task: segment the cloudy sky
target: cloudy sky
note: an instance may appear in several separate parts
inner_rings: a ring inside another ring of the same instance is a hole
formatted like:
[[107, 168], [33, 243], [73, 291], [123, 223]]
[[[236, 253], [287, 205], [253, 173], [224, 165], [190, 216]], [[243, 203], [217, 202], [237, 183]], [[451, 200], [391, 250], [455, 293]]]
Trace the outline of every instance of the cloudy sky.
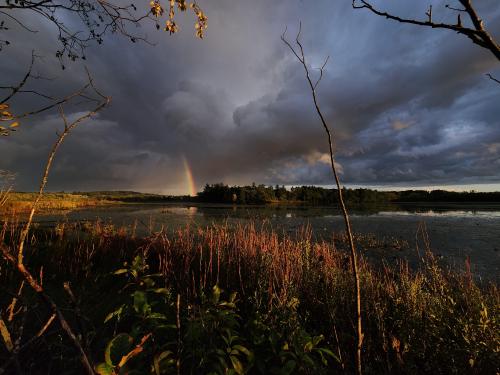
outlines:
[[[75, 130], [59, 151], [48, 186], [50, 190], [89, 190], [122, 189], [164, 193], [188, 193], [184, 159], [190, 165], [198, 190], [206, 183], [248, 184], [253, 183], [294, 185], [301, 184], [331, 185], [332, 178], [326, 158], [327, 144], [311, 100], [302, 68], [279, 39], [286, 25], [292, 38], [302, 20], [304, 46], [311, 67], [318, 67], [328, 54], [330, 60], [318, 91], [319, 101], [334, 132], [336, 149], [342, 182], [350, 186], [367, 186], [383, 188], [446, 187], [500, 191], [500, 86], [484, 76], [488, 72], [500, 77], [500, 63], [488, 52], [473, 44], [466, 37], [447, 31], [427, 29], [391, 22], [363, 10], [352, 10], [350, 1], [319, 0], [315, 1], [285, 0], [199, 0], [210, 21], [204, 41], [194, 38], [192, 14], [180, 17], [181, 32], [172, 37], [148, 24], [133, 32], [147, 35], [155, 45], [133, 43], [117, 35], [108, 35], [102, 45], [88, 47], [85, 63], [101, 91], [113, 98], [111, 106]], [[84, 64], [67, 62], [64, 72], [54, 56], [58, 46], [54, 28], [34, 17], [23, 15], [37, 34], [24, 32], [13, 24], [9, 36], [13, 42], [0, 52], [1, 85], [14, 83], [21, 78], [28, 65], [32, 48], [44, 58], [37, 63], [37, 72], [52, 79], [31, 82], [32, 88], [41, 88], [54, 95], [69, 93], [85, 82]], [[58, 113], [46, 113], [24, 121], [14, 136], [0, 138], [0, 169], [15, 171], [17, 190], [32, 190], [37, 186], [48, 151], [62, 125]], [[481, 0], [477, 7], [491, 33], [500, 40], [500, 7], [497, 0]], [[425, 5], [414, 1], [401, 1], [390, 9], [402, 15], [424, 17]], [[444, 8], [444, 2], [433, 1], [435, 21], [453, 21], [455, 15]], [[13, 101], [13, 110], [19, 111], [34, 105], [36, 99], [26, 96]], [[82, 107], [76, 105], [65, 108], [69, 117], [77, 116]]]

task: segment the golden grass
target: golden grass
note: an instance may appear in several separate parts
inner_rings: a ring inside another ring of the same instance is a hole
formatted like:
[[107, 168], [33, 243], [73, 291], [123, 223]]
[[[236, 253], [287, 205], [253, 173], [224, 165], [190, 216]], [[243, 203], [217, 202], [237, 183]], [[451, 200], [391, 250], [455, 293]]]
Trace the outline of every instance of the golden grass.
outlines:
[[[38, 209], [43, 212], [55, 210], [69, 210], [87, 207], [115, 204], [120, 202], [101, 199], [97, 199], [81, 194], [59, 193], [45, 193], [39, 204]], [[10, 214], [23, 213], [27, 212], [31, 209], [36, 193], [17, 193], [9, 193], [2, 207], [0, 205], [0, 214]]]

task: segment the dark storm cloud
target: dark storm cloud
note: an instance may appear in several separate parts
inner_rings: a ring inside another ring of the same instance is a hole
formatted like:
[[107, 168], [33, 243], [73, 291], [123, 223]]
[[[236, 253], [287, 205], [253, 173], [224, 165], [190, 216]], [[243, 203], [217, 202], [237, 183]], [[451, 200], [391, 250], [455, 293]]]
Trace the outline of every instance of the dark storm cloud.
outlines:
[[[183, 159], [190, 164], [199, 187], [206, 182], [292, 184], [331, 184], [325, 137], [313, 108], [301, 67], [278, 38], [287, 24], [292, 39], [300, 18], [303, 24], [303, 40], [311, 67], [320, 66], [326, 55], [332, 56], [319, 90], [320, 102], [335, 132], [339, 166], [344, 182], [352, 184], [392, 185], [500, 183], [500, 88], [483, 75], [488, 72], [500, 74], [495, 58], [463, 37], [450, 32], [424, 29], [390, 22], [362, 11], [352, 11], [349, 2], [257, 1], [226, 1], [203, 4], [210, 18], [207, 38], [202, 41], [193, 38], [190, 17], [181, 20], [182, 32], [172, 37], [148, 27], [139, 30], [152, 38], [158, 45], [132, 44], [120, 37], [108, 36], [103, 46], [88, 48], [87, 63], [100, 89], [113, 98], [112, 106], [90, 122], [82, 125], [62, 148], [50, 181], [51, 189], [130, 189], [173, 192], [186, 192]], [[0, 167], [16, 171], [18, 188], [33, 190], [60, 120], [51, 114], [26, 122], [14, 137], [0, 139]], [[19, 33], [8, 58], [1, 61], [1, 68], [11, 82], [22, 75], [32, 47], [46, 58], [40, 68], [43, 74], [57, 79], [43, 83], [50, 92], [61, 96], [85, 82], [83, 65], [69, 62], [65, 71], [61, 71], [54, 57], [55, 48], [52, 30], [45, 33], [29, 36]], [[500, 38], [500, 10], [494, 0], [481, 3], [480, 11], [495, 36]], [[396, 5], [401, 14], [424, 14], [421, 4]], [[34, 98], [25, 98], [16, 105], [26, 108], [33, 105]], [[75, 107], [66, 110], [74, 115], [83, 108]]]

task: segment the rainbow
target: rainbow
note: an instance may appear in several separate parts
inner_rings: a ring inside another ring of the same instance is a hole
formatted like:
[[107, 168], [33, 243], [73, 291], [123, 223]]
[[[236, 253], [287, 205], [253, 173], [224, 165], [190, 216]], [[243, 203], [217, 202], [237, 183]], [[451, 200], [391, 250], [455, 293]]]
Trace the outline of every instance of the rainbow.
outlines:
[[185, 172], [186, 177], [186, 181], [188, 188], [188, 194], [191, 196], [196, 196], [197, 192], [196, 186], [194, 180], [191, 168], [185, 156], [183, 156], [183, 161]]

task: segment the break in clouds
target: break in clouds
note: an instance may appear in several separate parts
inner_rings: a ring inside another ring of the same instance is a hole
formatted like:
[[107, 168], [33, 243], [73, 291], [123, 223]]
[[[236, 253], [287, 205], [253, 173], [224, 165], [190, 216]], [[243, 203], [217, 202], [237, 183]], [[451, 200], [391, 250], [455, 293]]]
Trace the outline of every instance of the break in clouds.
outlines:
[[[120, 36], [109, 35], [102, 45], [88, 48], [86, 63], [98, 87], [112, 98], [112, 105], [74, 132], [63, 146], [53, 169], [49, 185], [52, 190], [85, 190], [128, 189], [169, 193], [187, 193], [183, 158], [189, 162], [197, 185], [222, 181], [231, 184], [332, 184], [327, 155], [327, 144], [313, 106], [301, 67], [279, 39], [286, 25], [293, 39], [300, 19], [303, 26], [303, 41], [311, 66], [320, 66], [327, 54], [331, 61], [318, 91], [320, 103], [335, 134], [338, 161], [344, 183], [352, 185], [385, 186], [423, 186], [432, 185], [500, 183], [500, 86], [485, 77], [485, 73], [500, 74], [494, 58], [462, 36], [447, 31], [429, 30], [391, 22], [361, 10], [353, 11], [350, 1], [206, 1], [202, 4], [209, 18], [209, 28], [203, 41], [193, 38], [192, 18], [181, 19], [181, 33], [172, 36], [148, 26], [140, 30], [157, 45], [133, 44]], [[27, 36], [18, 30], [11, 46], [2, 51], [1, 69], [9, 75], [1, 78], [13, 83], [20, 79], [28, 66], [32, 48], [45, 59], [37, 65], [39, 73], [55, 79], [42, 83], [54, 95], [65, 95], [86, 81], [82, 62], [67, 63], [64, 72], [55, 57], [56, 37], [48, 25], [32, 24], [42, 32]], [[17, 172], [17, 190], [32, 190], [37, 186], [48, 150], [62, 124], [55, 112], [26, 121], [15, 135], [0, 140], [0, 168]], [[500, 38], [500, 14], [494, 0], [481, 2], [479, 10], [493, 35]], [[423, 16], [425, 10], [420, 4], [407, 3], [397, 11], [402, 14]], [[36, 98], [19, 98], [17, 104], [20, 108], [29, 107]], [[76, 116], [81, 107], [65, 108], [70, 116]]]

